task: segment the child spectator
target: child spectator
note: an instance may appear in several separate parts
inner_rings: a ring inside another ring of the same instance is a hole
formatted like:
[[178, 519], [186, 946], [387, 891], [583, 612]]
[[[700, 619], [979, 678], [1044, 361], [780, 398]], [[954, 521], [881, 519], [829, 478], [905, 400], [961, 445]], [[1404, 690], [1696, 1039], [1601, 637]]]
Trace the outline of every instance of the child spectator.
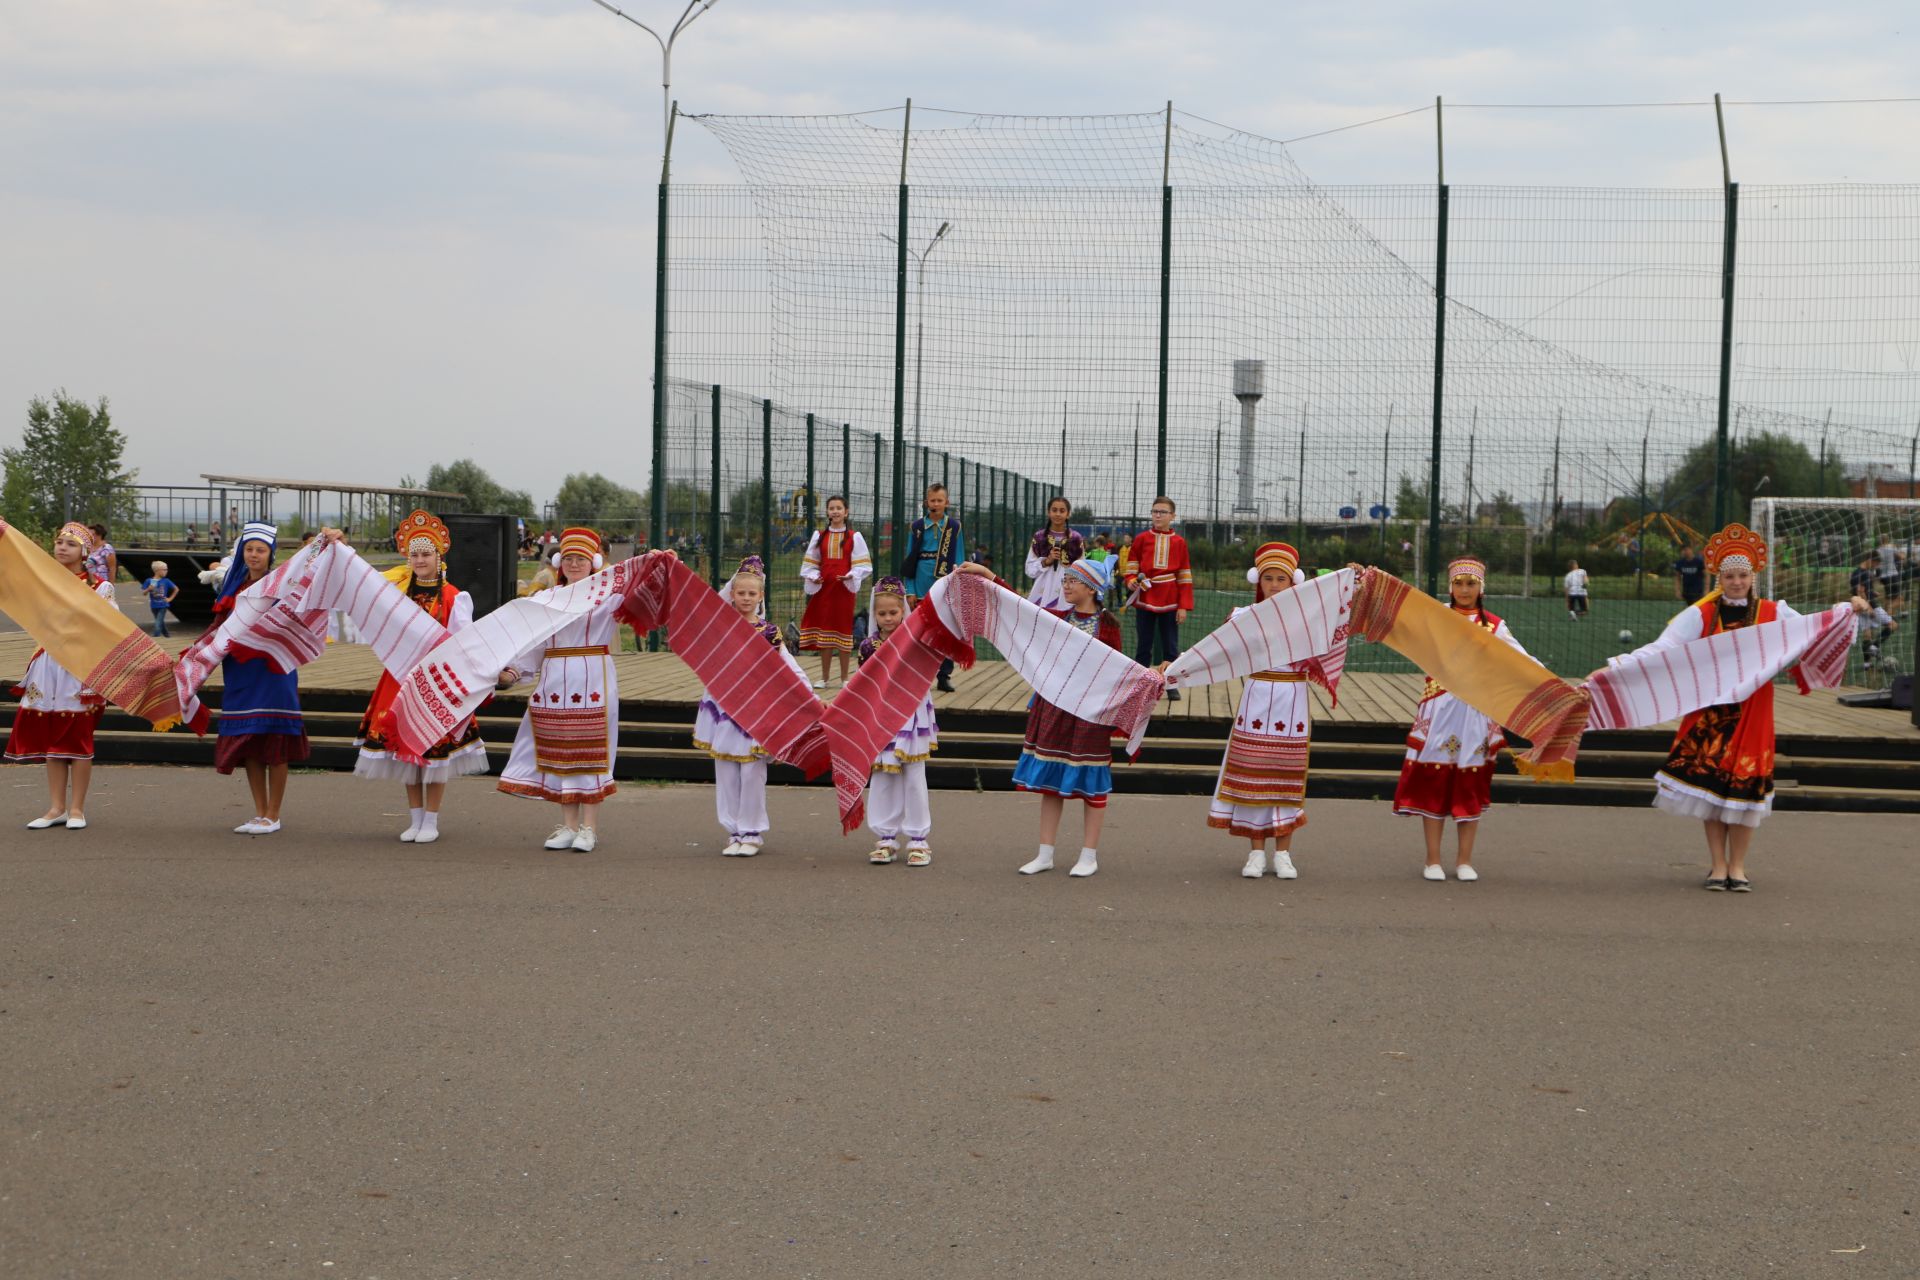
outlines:
[[166, 624], [167, 611], [179, 593], [179, 588], [168, 576], [167, 562], [157, 560], [150, 563], [151, 576], [141, 584], [152, 611], [154, 636], [164, 638], [169, 636]]
[[1569, 560], [1567, 572], [1564, 579], [1567, 606], [1570, 618], [1576, 621], [1584, 620], [1588, 610], [1588, 573], [1578, 566], [1577, 560]]

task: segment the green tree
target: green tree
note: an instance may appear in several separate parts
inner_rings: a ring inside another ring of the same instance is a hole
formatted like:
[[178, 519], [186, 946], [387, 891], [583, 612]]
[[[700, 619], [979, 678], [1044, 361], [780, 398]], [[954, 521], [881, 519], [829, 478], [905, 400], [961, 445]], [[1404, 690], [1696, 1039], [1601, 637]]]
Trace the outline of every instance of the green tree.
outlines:
[[431, 466], [424, 486], [429, 489], [461, 493], [465, 497], [464, 505], [469, 512], [483, 514], [508, 514], [531, 517], [536, 514], [531, 496], [525, 491], [505, 489], [494, 481], [487, 472], [471, 459], [461, 459], [449, 464]]
[[123, 467], [125, 436], [112, 425], [108, 402], [104, 395], [92, 407], [61, 390], [49, 398], [35, 397], [29, 401], [26, 423], [19, 446], [0, 450], [5, 479], [0, 482], [0, 514], [35, 536], [45, 536], [68, 518], [106, 525], [112, 533], [138, 520], [139, 500], [129, 489], [137, 474]]
[[645, 499], [642, 494], [599, 474], [582, 472], [566, 476], [554, 498], [555, 515], [559, 520], [570, 523], [617, 522], [626, 528], [638, 520], [644, 523], [646, 516]]
[[[1726, 520], [1747, 522], [1751, 500], [1758, 494], [1776, 497], [1819, 497], [1846, 496], [1848, 492], [1841, 460], [1829, 451], [1823, 468], [1820, 458], [1805, 445], [1782, 433], [1765, 432], [1741, 437], [1730, 453], [1731, 492], [1726, 507]], [[1690, 449], [1649, 498], [1649, 508], [1677, 514], [1705, 533], [1713, 519], [1716, 442], [1710, 436]]]

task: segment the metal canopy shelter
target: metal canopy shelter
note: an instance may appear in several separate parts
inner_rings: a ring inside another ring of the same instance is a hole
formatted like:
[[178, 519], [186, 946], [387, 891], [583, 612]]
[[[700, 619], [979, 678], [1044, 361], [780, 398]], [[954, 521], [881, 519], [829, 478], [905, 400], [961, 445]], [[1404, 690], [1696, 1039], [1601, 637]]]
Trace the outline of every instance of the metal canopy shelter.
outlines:
[[457, 492], [335, 481], [320, 481], [270, 477], [204, 474], [200, 477], [209, 484], [209, 490], [230, 487], [264, 493], [263, 510], [274, 510], [273, 495], [282, 489], [296, 496], [295, 533], [320, 527], [324, 494], [336, 494], [338, 501], [326, 504], [334, 507], [343, 526], [365, 530], [371, 525], [382, 535], [416, 506], [442, 513], [462, 507], [466, 496]]

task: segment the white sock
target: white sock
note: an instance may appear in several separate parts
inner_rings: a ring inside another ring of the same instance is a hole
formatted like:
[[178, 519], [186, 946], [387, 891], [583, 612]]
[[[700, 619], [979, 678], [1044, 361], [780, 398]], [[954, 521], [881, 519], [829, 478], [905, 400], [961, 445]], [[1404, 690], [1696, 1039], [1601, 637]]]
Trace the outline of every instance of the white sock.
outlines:
[[1076, 863], [1068, 874], [1078, 877], [1090, 876], [1098, 871], [1097, 856], [1097, 849], [1090, 847], [1083, 847]]
[[425, 811], [423, 807], [414, 807], [409, 810], [410, 816], [410, 826], [415, 829], [421, 828]]
[[1033, 859], [1019, 868], [1020, 874], [1033, 874], [1051, 869], [1054, 864], [1054, 854], [1055, 850], [1053, 844], [1039, 844], [1037, 856]]
[[420, 813], [419, 822], [421, 833], [437, 831], [438, 812], [421, 809]]

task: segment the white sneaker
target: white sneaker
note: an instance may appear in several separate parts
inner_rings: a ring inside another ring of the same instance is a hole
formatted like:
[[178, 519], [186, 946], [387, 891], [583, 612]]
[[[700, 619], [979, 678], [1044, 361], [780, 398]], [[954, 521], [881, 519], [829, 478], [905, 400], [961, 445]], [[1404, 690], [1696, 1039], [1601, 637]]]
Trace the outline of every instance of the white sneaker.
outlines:
[[1285, 851], [1276, 851], [1274, 855], [1274, 868], [1276, 876], [1284, 880], [1290, 880], [1297, 879], [1299, 874], [1290, 857], [1289, 853]]
[[1455, 878], [1460, 881], [1467, 882], [1475, 881], [1479, 878], [1477, 872], [1471, 864], [1461, 863], [1456, 865]]
[[416, 832], [413, 842], [419, 844], [425, 844], [437, 841], [440, 837], [440, 833], [437, 827], [431, 830], [421, 829]]
[[730, 840], [721, 852], [723, 856], [733, 857], [739, 856], [742, 847], [737, 840]]
[[1265, 874], [1267, 867], [1267, 856], [1264, 849], [1251, 850], [1241, 874], [1244, 878], [1260, 878]]
[[248, 833], [255, 835], [277, 833], [281, 828], [282, 823], [278, 820], [268, 820], [262, 819], [253, 825], [252, 830]]
[[1021, 875], [1031, 875], [1053, 870], [1054, 863], [1051, 857], [1037, 856], [1017, 869]]
[[754, 857], [762, 850], [762, 843], [742, 841], [738, 847], [738, 856], [745, 857]]
[[585, 853], [594, 851], [597, 843], [597, 837], [594, 829], [583, 827], [576, 832], [571, 843], [571, 849], [575, 852]]
[[1091, 854], [1083, 853], [1070, 870], [1069, 875], [1073, 877], [1088, 877], [1094, 875], [1098, 870], [1097, 856]]
[[555, 829], [543, 844], [543, 848], [550, 851], [567, 850], [573, 848], [576, 834], [575, 830], [563, 825]]
[[816, 689], [822, 689], [827, 687], [826, 681], [816, 678], [810, 681], [811, 688]]
[[233, 828], [235, 833], [244, 834], [256, 834], [265, 821], [262, 817], [256, 816]]
[[1424, 866], [1423, 876], [1427, 881], [1443, 881], [1447, 878], [1443, 866], [1436, 864]]
[[398, 836], [400, 841], [409, 843], [416, 842], [420, 834], [420, 828], [417, 826], [411, 826]]

